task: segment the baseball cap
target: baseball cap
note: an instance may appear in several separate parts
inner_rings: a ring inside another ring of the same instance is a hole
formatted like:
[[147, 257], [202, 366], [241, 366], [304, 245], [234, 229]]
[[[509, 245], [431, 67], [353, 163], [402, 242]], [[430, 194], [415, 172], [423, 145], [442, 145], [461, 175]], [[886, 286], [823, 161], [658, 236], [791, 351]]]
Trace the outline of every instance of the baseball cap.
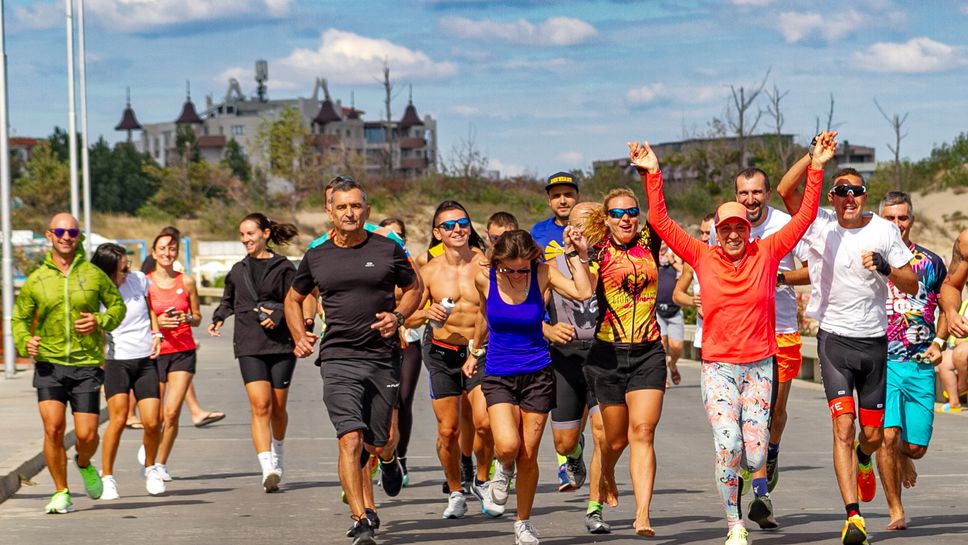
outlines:
[[579, 190], [578, 185], [572, 174], [562, 171], [549, 176], [547, 180], [547, 184], [545, 187], [546, 192], [549, 191], [553, 187], [560, 185], [569, 185], [575, 188], [576, 192]]
[[748, 226], [750, 226], [750, 222], [747, 215], [747, 210], [745, 206], [737, 202], [727, 202], [720, 205], [717, 209], [714, 222], [716, 227], [717, 227], [726, 222], [735, 219], [739, 219]]

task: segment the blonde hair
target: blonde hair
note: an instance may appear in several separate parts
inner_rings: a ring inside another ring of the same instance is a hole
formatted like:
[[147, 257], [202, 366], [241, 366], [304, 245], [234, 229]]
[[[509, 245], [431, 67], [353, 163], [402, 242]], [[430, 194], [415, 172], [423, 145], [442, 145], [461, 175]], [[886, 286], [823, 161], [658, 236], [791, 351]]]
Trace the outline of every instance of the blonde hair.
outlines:
[[638, 206], [638, 198], [632, 190], [626, 187], [611, 189], [604, 197], [601, 205], [595, 205], [586, 217], [582, 231], [587, 240], [590, 245], [594, 245], [605, 239], [610, 233], [607, 221], [608, 219], [607, 212], [610, 200], [620, 197], [628, 197], [634, 200]]

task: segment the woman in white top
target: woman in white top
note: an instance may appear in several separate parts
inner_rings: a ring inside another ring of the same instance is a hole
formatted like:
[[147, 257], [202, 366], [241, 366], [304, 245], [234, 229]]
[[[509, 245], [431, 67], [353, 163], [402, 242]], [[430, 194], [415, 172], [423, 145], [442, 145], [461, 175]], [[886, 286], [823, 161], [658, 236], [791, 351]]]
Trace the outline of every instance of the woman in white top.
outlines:
[[119, 499], [116, 481], [113, 476], [113, 467], [121, 435], [126, 424], [129, 401], [129, 392], [133, 392], [141, 415], [144, 437], [146, 490], [153, 495], [164, 493], [165, 486], [161, 476], [154, 469], [155, 458], [161, 437], [159, 380], [154, 360], [160, 352], [161, 339], [156, 316], [150, 308], [148, 297], [148, 280], [142, 272], [130, 271], [125, 248], [113, 243], [99, 245], [90, 261], [103, 270], [118, 287], [126, 306], [126, 314], [120, 325], [107, 334], [107, 350], [104, 368], [104, 388], [110, 420], [104, 434], [102, 445], [102, 466], [103, 500]]

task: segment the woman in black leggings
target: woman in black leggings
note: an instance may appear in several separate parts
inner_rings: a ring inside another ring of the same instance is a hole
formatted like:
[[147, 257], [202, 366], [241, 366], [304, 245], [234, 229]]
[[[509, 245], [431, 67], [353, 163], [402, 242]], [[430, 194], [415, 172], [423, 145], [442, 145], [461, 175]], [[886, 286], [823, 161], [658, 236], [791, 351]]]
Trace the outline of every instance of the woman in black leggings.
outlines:
[[[406, 460], [413, 423], [413, 413], [412, 408], [414, 397], [422, 366], [422, 346], [421, 342], [422, 328], [418, 329], [404, 329], [402, 334], [405, 347], [402, 352], [400, 374], [400, 381], [398, 402], [396, 418], [397, 436], [396, 454], [403, 469], [403, 486], [409, 486], [409, 478]], [[378, 224], [393, 231], [406, 242], [407, 238], [405, 222], [398, 218], [386, 218]]]

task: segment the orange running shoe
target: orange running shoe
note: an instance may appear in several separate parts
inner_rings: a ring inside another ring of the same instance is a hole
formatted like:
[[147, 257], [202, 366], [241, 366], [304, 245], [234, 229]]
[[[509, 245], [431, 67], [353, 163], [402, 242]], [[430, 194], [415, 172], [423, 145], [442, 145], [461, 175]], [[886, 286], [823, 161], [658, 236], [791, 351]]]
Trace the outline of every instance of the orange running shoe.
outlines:
[[[876, 492], [876, 480], [873, 468], [873, 459], [870, 459], [867, 464], [863, 464], [858, 461], [857, 479], [858, 495], [861, 502], [870, 502], [875, 498]], [[855, 441], [855, 449], [859, 443]]]

